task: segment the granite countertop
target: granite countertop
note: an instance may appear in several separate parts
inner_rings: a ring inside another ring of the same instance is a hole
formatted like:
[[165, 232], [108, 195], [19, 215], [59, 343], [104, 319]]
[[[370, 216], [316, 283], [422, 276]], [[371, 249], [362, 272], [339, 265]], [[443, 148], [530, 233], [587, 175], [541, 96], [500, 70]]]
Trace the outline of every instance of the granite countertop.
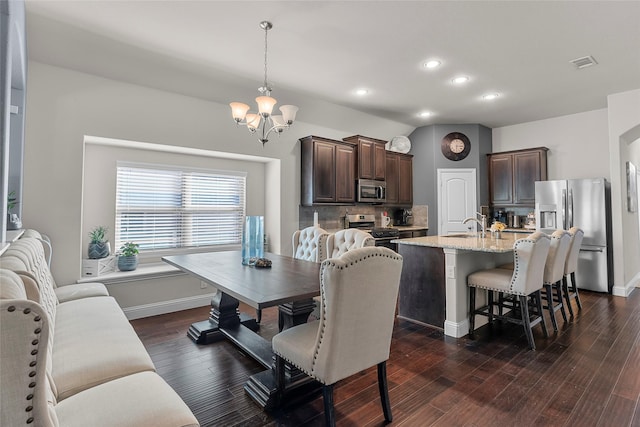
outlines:
[[531, 234], [535, 232], [536, 231], [535, 229], [519, 228], [507, 228], [503, 230], [503, 232], [514, 233], [518, 233]]
[[[402, 232], [403, 231], [412, 231], [429, 230], [428, 226], [421, 226], [414, 225], [410, 226], [391, 226], [387, 228], [391, 228], [396, 229]], [[344, 229], [324, 229], [331, 234]], [[358, 229], [365, 232], [371, 232], [371, 229]]]
[[483, 252], [505, 253], [512, 252], [514, 241], [523, 237], [517, 233], [502, 233], [502, 239], [494, 239], [489, 232], [486, 238], [480, 238], [477, 233], [469, 234], [461, 233], [450, 236], [431, 236], [403, 239], [397, 239], [390, 241], [393, 243], [416, 246], [444, 248]]

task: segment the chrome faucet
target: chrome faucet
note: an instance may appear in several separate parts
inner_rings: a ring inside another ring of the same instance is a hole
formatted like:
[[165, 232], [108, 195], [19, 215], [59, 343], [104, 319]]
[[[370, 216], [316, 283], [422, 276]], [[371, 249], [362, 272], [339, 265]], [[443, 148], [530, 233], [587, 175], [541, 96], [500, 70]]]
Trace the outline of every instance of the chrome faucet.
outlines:
[[474, 217], [470, 217], [463, 220], [463, 224], [465, 224], [470, 221], [474, 221], [480, 225], [481, 227], [481, 238], [485, 238], [486, 236], [487, 220], [487, 216], [477, 212], [476, 215], [480, 217], [480, 220]]

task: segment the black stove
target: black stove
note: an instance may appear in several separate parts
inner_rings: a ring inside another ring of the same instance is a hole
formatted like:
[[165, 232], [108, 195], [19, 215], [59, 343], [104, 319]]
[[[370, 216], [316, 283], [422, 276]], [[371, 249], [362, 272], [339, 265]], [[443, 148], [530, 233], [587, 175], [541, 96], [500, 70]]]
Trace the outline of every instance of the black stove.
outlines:
[[395, 228], [387, 227], [383, 228], [373, 228], [370, 232], [371, 235], [375, 238], [395, 238], [399, 237], [399, 230]]

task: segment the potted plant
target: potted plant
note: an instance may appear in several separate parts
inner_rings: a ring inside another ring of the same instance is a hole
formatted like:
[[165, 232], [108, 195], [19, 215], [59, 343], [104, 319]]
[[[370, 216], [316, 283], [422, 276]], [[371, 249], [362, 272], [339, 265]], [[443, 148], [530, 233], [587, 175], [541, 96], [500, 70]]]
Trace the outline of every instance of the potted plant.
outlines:
[[18, 215], [9, 211], [16, 207], [18, 203], [15, 195], [15, 191], [11, 191], [8, 195], [7, 202], [7, 230], [17, 230], [23, 227], [20, 219]]
[[120, 271], [132, 271], [136, 269], [138, 265], [138, 261], [139, 245], [135, 243], [129, 242], [125, 242], [119, 249], [118, 254], [117, 266]]
[[108, 228], [104, 226], [95, 226], [89, 234], [90, 240], [88, 251], [88, 255], [89, 259], [99, 259], [104, 258], [110, 255], [110, 245], [106, 236]]

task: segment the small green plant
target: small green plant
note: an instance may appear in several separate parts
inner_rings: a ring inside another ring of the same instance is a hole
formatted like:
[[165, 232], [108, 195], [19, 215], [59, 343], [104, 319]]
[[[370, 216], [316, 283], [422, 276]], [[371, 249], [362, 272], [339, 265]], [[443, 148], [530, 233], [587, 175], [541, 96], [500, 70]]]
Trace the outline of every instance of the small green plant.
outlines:
[[127, 257], [133, 256], [138, 254], [139, 252], [139, 245], [135, 243], [130, 242], [126, 242], [120, 247], [119, 252], [118, 252], [120, 256]]
[[106, 234], [108, 230], [109, 229], [105, 226], [95, 226], [89, 234], [90, 239], [90, 243], [96, 244], [100, 243], [104, 243], [108, 241]]
[[11, 211], [12, 209], [16, 207], [17, 203], [17, 199], [15, 195], [15, 191], [11, 191], [8, 195], [7, 202], [7, 211]]

